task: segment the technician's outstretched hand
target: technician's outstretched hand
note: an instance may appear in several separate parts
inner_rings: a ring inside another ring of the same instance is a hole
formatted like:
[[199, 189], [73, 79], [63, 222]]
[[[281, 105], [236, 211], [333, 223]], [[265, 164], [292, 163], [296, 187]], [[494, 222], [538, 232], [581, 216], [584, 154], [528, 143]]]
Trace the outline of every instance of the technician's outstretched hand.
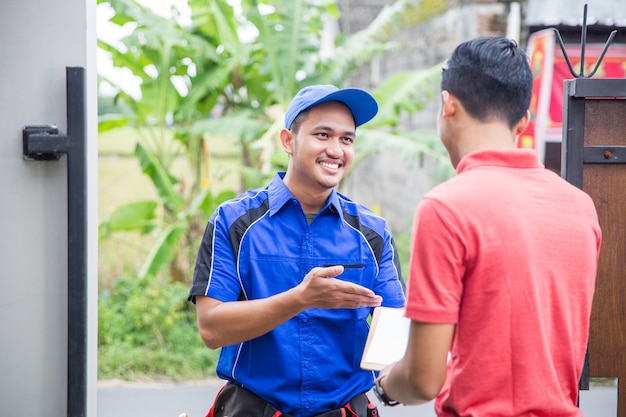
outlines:
[[307, 308], [323, 308], [327, 309], [342, 308], [350, 308], [373, 307], [379, 306], [382, 302], [382, 298], [369, 289], [354, 283], [345, 281], [338, 278], [344, 272], [344, 267], [340, 265], [328, 267], [317, 267], [312, 269], [305, 277], [300, 285], [293, 290], [294, 294], [301, 299], [301, 302], [306, 306], [303, 310]]

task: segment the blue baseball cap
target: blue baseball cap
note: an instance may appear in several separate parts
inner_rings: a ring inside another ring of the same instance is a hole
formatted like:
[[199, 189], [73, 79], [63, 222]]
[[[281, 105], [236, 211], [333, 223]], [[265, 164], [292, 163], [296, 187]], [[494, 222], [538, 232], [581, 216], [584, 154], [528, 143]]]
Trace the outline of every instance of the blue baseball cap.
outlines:
[[350, 110], [355, 121], [355, 125], [359, 126], [371, 120], [378, 113], [378, 104], [371, 94], [364, 90], [356, 88], [350, 88], [340, 89], [333, 85], [314, 85], [302, 88], [293, 99], [287, 109], [285, 117], [285, 128], [289, 129], [297, 116], [302, 112], [316, 105], [331, 101], [337, 101], [346, 105]]

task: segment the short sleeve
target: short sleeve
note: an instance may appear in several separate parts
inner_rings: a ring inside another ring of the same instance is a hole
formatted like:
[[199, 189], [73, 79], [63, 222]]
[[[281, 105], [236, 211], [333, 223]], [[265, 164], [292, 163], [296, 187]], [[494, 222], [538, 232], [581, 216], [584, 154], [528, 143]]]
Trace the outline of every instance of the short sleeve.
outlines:
[[410, 261], [408, 276], [406, 316], [413, 320], [431, 323], [454, 323], [458, 321], [459, 308], [463, 291], [463, 279], [465, 272], [466, 245], [462, 238], [461, 227], [457, 218], [450, 210], [438, 201], [425, 197], [419, 205], [415, 215], [411, 240]]

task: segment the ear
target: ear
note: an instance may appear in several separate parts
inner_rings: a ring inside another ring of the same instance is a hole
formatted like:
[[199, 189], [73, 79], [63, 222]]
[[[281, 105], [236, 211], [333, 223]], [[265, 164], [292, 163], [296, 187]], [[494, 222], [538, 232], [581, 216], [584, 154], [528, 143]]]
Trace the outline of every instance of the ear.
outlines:
[[293, 151], [293, 139], [295, 135], [294, 133], [284, 128], [280, 131], [280, 138], [283, 150], [289, 155], [292, 155]]
[[513, 131], [514, 136], [516, 137], [524, 131], [530, 122], [531, 114], [529, 110], [527, 110], [523, 118], [514, 126]]
[[455, 97], [446, 90], [441, 91], [442, 103], [442, 116], [445, 120], [449, 120], [453, 116], [457, 113], [457, 107], [458, 103]]

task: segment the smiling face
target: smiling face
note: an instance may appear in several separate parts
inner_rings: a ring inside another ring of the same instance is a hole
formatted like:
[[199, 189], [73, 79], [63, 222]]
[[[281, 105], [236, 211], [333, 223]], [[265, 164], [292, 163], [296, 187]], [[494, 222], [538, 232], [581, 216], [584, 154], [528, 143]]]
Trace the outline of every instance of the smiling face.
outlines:
[[328, 102], [317, 105], [309, 110], [307, 116], [302, 122], [297, 130], [281, 130], [281, 139], [284, 151], [289, 155], [289, 165], [284, 181], [292, 193], [305, 205], [304, 197], [318, 198], [322, 195], [326, 197], [347, 173], [351, 166], [354, 157], [355, 123], [351, 112], [344, 104], [337, 102]]

